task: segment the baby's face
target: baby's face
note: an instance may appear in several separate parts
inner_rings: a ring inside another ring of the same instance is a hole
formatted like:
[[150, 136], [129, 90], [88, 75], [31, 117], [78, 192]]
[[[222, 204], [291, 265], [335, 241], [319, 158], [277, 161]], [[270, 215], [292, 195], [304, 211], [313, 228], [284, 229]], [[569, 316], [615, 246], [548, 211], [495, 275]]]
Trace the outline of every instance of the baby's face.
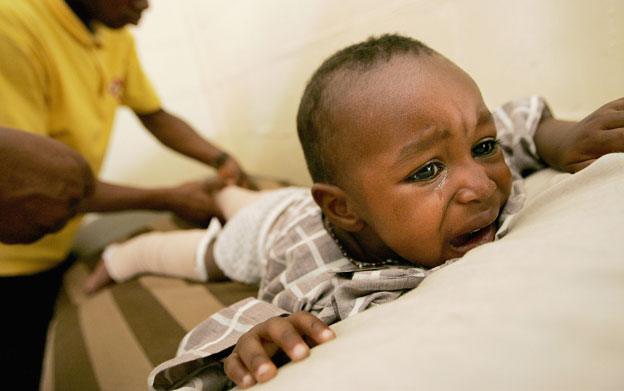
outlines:
[[433, 267], [494, 239], [497, 218], [510, 193], [511, 175], [496, 141], [495, 125], [476, 85], [466, 73], [444, 58], [427, 56], [419, 58], [407, 55], [395, 57], [389, 62], [351, 80], [349, 94], [342, 94], [333, 112], [334, 126], [339, 129], [338, 144], [333, 147], [342, 171], [340, 185], [352, 201], [353, 209], [366, 224], [367, 236], [376, 238], [382, 252], [394, 254], [419, 265]]

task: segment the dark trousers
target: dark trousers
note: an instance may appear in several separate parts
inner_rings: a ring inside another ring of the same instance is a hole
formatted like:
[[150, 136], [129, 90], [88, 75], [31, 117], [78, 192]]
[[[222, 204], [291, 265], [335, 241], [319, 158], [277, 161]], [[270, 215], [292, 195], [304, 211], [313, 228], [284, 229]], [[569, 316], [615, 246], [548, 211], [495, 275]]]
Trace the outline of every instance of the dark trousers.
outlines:
[[67, 260], [52, 269], [32, 275], [11, 277], [0, 277], [0, 373], [4, 382], [6, 381], [21, 390], [38, 390], [41, 374], [43, 358], [48, 326], [52, 317], [56, 300], [62, 281], [63, 274], [74, 259], [71, 255]]

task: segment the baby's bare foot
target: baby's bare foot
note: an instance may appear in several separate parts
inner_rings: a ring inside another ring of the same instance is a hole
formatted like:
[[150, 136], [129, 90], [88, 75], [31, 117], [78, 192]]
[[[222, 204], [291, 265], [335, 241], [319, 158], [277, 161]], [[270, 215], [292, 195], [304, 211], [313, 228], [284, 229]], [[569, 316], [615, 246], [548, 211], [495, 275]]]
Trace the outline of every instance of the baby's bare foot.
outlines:
[[103, 261], [104, 260], [100, 260], [93, 271], [86, 279], [83, 285], [83, 289], [85, 293], [90, 295], [93, 294], [105, 286], [113, 282], [113, 281], [108, 272]]

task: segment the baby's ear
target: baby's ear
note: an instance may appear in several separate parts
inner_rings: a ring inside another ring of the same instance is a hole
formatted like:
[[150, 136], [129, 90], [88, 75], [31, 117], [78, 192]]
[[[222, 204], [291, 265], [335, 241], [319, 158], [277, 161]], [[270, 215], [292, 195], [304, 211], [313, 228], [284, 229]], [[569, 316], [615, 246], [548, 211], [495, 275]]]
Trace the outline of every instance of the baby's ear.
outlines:
[[364, 222], [353, 209], [351, 201], [344, 191], [337, 186], [323, 183], [314, 183], [311, 190], [313, 198], [324, 214], [334, 226], [350, 232], [356, 232], [362, 230], [365, 226]]

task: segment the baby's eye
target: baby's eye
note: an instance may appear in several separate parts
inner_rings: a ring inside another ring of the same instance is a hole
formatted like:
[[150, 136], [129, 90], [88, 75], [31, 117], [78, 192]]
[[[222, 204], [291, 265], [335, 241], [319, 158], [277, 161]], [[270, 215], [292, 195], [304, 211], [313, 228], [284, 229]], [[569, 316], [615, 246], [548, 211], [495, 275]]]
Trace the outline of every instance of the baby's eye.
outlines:
[[408, 176], [407, 180], [413, 182], [422, 181], [426, 181], [430, 180], [434, 178], [442, 171], [443, 167], [442, 163], [436, 162], [430, 162], [413, 173]]
[[477, 143], [472, 149], [472, 155], [475, 157], [487, 156], [492, 154], [497, 151], [498, 145], [498, 140], [492, 138], [488, 138], [490, 139], [485, 139]]

